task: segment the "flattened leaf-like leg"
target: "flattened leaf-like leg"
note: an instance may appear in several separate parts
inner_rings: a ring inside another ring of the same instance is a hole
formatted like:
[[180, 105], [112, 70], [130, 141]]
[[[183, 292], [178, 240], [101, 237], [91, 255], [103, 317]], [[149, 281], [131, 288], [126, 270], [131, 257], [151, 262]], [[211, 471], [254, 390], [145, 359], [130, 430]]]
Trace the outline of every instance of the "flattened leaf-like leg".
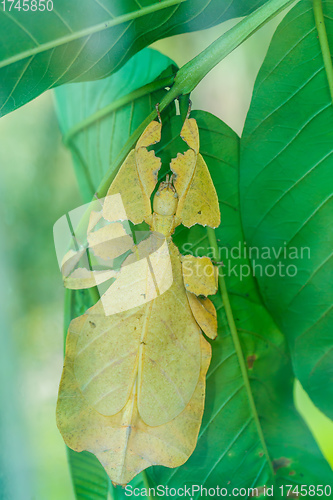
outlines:
[[217, 317], [215, 308], [212, 302], [207, 298], [198, 298], [195, 294], [188, 292], [187, 295], [190, 307], [192, 311], [194, 317], [202, 331], [210, 338], [213, 340], [217, 337]]
[[183, 125], [180, 135], [181, 137], [195, 153], [196, 154], [200, 153], [199, 152], [199, 132], [196, 120], [192, 118], [186, 118]]
[[146, 148], [160, 141], [161, 137], [161, 129], [162, 125], [161, 122], [153, 120], [149, 125], [148, 125], [140, 137], [136, 145], [135, 150], [138, 151], [142, 148]]
[[[187, 291], [187, 297], [194, 317], [199, 326], [208, 337], [212, 339], [216, 338], [217, 334], [217, 320], [215, 307], [206, 295], [212, 295], [216, 293], [218, 285], [218, 271], [208, 257], [195, 257], [191, 255], [182, 256], [182, 267], [184, 284]], [[198, 295], [204, 295], [206, 298], [199, 298]]]
[[191, 255], [181, 256], [182, 264], [182, 268], [184, 283], [186, 290], [197, 295], [202, 295], [206, 296], [215, 294], [218, 287], [217, 279], [218, 281], [218, 270], [214, 266], [211, 260], [207, 257], [195, 257]]
[[178, 207], [176, 212], [177, 224], [181, 223], [187, 227], [191, 227], [195, 224], [200, 224], [204, 226], [217, 227], [220, 223], [220, 214], [217, 195], [207, 166], [203, 158], [199, 153], [199, 134], [197, 125], [195, 119], [186, 119], [181, 132], [181, 137], [191, 148], [183, 154], [178, 154], [176, 158], [171, 161], [170, 167], [175, 176], [174, 186], [177, 192], [179, 199]]
[[[124, 208], [128, 219], [135, 224], [139, 224], [151, 215], [151, 210], [150, 197], [156, 185], [158, 172], [161, 166], [161, 160], [155, 156], [154, 151], [148, 151], [147, 147], [155, 143], [160, 141], [161, 133], [161, 123], [153, 121], [147, 127], [139, 139], [135, 148], [128, 155], [111, 185], [104, 202], [103, 213], [104, 218], [110, 221], [120, 220], [124, 220], [124, 216], [119, 214], [123, 213], [122, 207]], [[117, 200], [113, 195], [120, 195]], [[117, 204], [123, 205], [118, 208]]]

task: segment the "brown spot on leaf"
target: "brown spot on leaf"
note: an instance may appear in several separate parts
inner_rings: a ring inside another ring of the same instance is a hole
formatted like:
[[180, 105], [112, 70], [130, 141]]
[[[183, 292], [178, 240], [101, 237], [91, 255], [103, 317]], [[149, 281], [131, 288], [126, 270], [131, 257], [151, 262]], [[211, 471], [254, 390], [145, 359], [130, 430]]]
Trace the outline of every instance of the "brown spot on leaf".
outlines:
[[283, 457], [273, 460], [273, 466], [275, 473], [278, 469], [282, 468], [287, 467], [291, 464], [291, 462], [288, 458]]
[[292, 476], [296, 474], [297, 473], [293, 470], [292, 469], [289, 473], [290, 476]]
[[253, 355], [249, 355], [247, 358], [247, 360], [248, 368], [251, 369], [253, 368], [254, 361], [258, 358], [257, 357], [254, 353]]

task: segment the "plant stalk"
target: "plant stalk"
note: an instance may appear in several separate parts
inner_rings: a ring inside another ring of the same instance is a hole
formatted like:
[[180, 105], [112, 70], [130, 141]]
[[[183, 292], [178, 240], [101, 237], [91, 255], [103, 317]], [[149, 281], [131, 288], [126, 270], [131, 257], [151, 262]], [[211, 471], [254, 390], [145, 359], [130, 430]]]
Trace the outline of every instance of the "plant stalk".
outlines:
[[190, 93], [211, 70], [222, 60], [242, 43], [256, 32], [261, 27], [294, 2], [294, 0], [270, 0], [245, 18], [232, 28], [217, 39], [197, 56], [183, 66], [178, 72], [175, 79], [175, 84], [170, 91], [177, 91], [178, 95]]
[[[271, 471], [273, 481], [275, 475], [271, 459], [267, 447], [258, 415], [252, 392], [245, 361], [236, 326], [231, 306], [224, 276], [219, 273], [218, 282], [227, 319], [234, 345], [243, 379], [248, 398], [249, 404], [257, 430], [266, 459]], [[214, 258], [217, 262], [219, 259], [219, 250], [214, 229], [207, 227], [207, 232], [210, 245], [213, 250]]]
[[332, 57], [330, 51], [329, 43], [326, 30], [324, 16], [323, 11], [322, 0], [313, 0], [313, 8], [316, 26], [324, 62], [325, 69], [328, 81], [331, 98], [333, 103], [333, 70]]

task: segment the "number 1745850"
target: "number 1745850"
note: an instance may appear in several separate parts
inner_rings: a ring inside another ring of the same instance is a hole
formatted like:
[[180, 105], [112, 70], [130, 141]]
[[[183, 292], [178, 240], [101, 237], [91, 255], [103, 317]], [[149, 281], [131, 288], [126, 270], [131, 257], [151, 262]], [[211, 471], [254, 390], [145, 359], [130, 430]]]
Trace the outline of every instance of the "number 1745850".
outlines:
[[18, 11], [33, 11], [31, 12], [38, 11], [53, 11], [53, 0], [2, 0], [1, 3], [4, 11], [11, 11], [15, 9]]

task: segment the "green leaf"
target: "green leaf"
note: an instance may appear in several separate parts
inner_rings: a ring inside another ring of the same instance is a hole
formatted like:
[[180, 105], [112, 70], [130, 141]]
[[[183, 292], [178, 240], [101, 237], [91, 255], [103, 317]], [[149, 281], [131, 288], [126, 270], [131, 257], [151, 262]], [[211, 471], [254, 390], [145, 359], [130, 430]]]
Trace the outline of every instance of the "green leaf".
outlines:
[[[293, 389], [294, 379], [290, 358], [284, 337], [278, 329], [262, 303], [252, 275], [240, 278], [240, 273], [248, 274], [250, 270], [248, 258], [237, 258], [237, 250], [243, 239], [239, 208], [238, 179], [238, 136], [217, 118], [207, 113], [198, 111], [190, 114], [198, 121], [200, 136], [200, 150], [210, 170], [219, 198], [222, 224], [216, 231], [221, 258], [224, 264], [219, 271], [224, 273], [233, 316], [237, 327], [237, 335], [241, 345], [250, 386], [249, 391], [240, 369], [242, 359], [237, 355], [221, 296], [212, 297], [218, 311], [219, 330], [217, 340], [212, 342], [213, 352], [212, 363], [207, 376], [207, 391], [204, 416], [196, 449], [188, 461], [181, 467], [175, 470], [159, 467], [148, 469], [147, 474], [153, 483], [171, 487], [198, 485], [208, 488], [218, 485], [229, 489], [236, 488], [262, 487], [275, 481], [275, 496], [279, 486], [289, 484], [330, 484], [333, 478], [332, 473], [306, 426], [295, 409], [293, 401]], [[195, 226], [190, 229], [180, 228], [174, 239], [181, 252], [212, 256], [206, 228]], [[163, 142], [156, 152], [166, 164], [179, 151], [184, 149], [184, 144], [179, 137], [181, 125], [179, 117], [173, 117], [170, 125], [164, 124]], [[252, 397], [254, 404], [254, 411], [249, 402]], [[200, 497], [199, 491], [193, 497]]]
[[[161, 99], [165, 93], [164, 88], [166, 82], [177, 68], [169, 58], [152, 49], [144, 49], [125, 64], [123, 68], [113, 75], [101, 81], [62, 86], [55, 91], [58, 116], [62, 131], [73, 154], [74, 166], [82, 195], [85, 201], [90, 201], [110, 165], [113, 165], [122, 147], [127, 143], [128, 139]], [[174, 112], [174, 106], [170, 106], [167, 113]]]
[[[333, 419], [333, 339], [331, 334], [333, 327], [333, 292], [332, 225], [333, 219], [332, 178], [333, 110], [330, 91], [311, 1], [302, 0], [285, 17], [274, 36], [266, 58], [257, 79], [242, 141], [240, 187], [242, 218], [247, 245], [260, 249], [267, 246], [271, 254], [269, 259], [262, 254], [251, 263], [263, 266], [256, 274], [264, 301], [287, 338], [290, 346], [295, 374], [316, 405]], [[333, 44], [333, 1], [325, 0], [323, 4], [327, 34], [332, 54]], [[273, 247], [276, 253], [281, 249], [280, 257], [273, 255]], [[269, 274], [276, 273], [272, 277], [265, 275], [265, 268]]]
[[9, 9], [11, 2], [5, 1], [6, 10], [0, 10], [0, 79], [2, 83], [0, 90], [0, 115], [6, 114], [28, 102], [50, 88], [66, 83], [93, 80], [103, 78], [118, 70], [131, 56], [156, 40], [172, 35], [207, 28], [222, 22], [232, 17], [244, 16], [265, 2], [265, 0], [209, 0], [203, 5], [201, 0], [104, 0], [100, 1], [94, 0], [55, 0], [53, 12]]
[[84, 452], [78, 453], [68, 448], [68, 458], [73, 484], [73, 486], [77, 500], [85, 500], [89, 497], [89, 500], [106, 500], [108, 495], [109, 483], [108, 477], [105, 472], [102, 466], [94, 455], [88, 452]]

